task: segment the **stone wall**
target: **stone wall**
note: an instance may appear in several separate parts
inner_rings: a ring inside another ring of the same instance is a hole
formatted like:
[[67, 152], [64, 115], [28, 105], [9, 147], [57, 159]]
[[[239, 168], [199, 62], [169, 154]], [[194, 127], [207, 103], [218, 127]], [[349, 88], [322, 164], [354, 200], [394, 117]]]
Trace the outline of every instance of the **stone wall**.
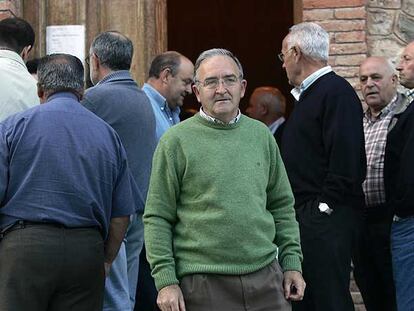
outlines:
[[414, 0], [303, 0], [303, 20], [316, 22], [325, 28], [330, 34], [331, 39], [330, 64], [336, 72], [347, 79], [358, 90], [358, 66], [365, 57], [374, 55], [387, 57], [395, 62], [402, 48], [409, 42], [414, 40]]
[[383, 55], [395, 61], [402, 48], [409, 42], [414, 40], [414, 0], [369, 0], [367, 6], [367, 43], [369, 55]]

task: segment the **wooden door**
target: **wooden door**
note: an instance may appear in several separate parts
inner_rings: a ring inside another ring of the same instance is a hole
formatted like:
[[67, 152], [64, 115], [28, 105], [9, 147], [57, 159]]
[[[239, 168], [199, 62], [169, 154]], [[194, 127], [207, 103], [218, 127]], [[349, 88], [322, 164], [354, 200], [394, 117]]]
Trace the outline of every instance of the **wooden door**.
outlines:
[[94, 37], [100, 32], [110, 30], [116, 30], [128, 36], [134, 42], [134, 56], [131, 70], [135, 79], [142, 85], [146, 78], [150, 62], [155, 55], [166, 50], [167, 45], [166, 10], [166, 0], [20, 0], [19, 5], [22, 17], [30, 22], [33, 26], [37, 35], [34, 50], [33, 57], [39, 57], [45, 55], [46, 49], [46, 26], [53, 25], [85, 25], [86, 32], [85, 39], [85, 55], [88, 55], [89, 46]]

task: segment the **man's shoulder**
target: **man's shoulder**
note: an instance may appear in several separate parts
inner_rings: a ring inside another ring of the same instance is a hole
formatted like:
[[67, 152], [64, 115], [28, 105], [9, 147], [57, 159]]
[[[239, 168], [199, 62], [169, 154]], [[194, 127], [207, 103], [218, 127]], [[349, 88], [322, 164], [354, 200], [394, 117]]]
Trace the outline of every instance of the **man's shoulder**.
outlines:
[[323, 89], [327, 92], [332, 91], [339, 91], [343, 89], [353, 89], [351, 85], [346, 79], [332, 71], [320, 77], [316, 82], [319, 82], [319, 87]]
[[313, 98], [317, 97], [318, 101], [322, 102], [328, 99], [330, 104], [335, 103], [340, 103], [351, 100], [354, 103], [360, 104], [360, 101], [354, 89], [348, 81], [344, 78], [338, 75], [332, 71], [322, 76], [312, 85], [309, 88], [305, 94], [311, 95]]
[[0, 122], [0, 131], [3, 131], [10, 128], [15, 126], [15, 125], [20, 123], [20, 122], [29, 118], [33, 115], [36, 114], [41, 107], [42, 106], [38, 105], [36, 106], [28, 109], [14, 114], [9, 116]]
[[82, 102], [89, 110], [90, 106], [95, 106], [116, 103], [120, 105], [129, 105], [139, 103], [148, 103], [149, 105], [149, 100], [145, 93], [138, 87], [134, 81], [130, 81], [124, 82], [120, 81], [118, 82], [114, 82], [106, 83], [99, 84], [88, 89], [85, 93], [84, 98]]

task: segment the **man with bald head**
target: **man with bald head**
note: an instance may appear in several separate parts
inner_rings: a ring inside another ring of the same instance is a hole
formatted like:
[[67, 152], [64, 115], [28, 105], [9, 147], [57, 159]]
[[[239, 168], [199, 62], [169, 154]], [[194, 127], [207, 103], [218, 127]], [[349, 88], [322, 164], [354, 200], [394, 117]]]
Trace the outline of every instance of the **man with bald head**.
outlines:
[[284, 126], [285, 118], [284, 118], [286, 107], [286, 100], [283, 94], [277, 88], [268, 86], [263, 86], [255, 89], [252, 94], [249, 101], [249, 105], [246, 110], [246, 112], [249, 116], [266, 124], [274, 136], [279, 146], [280, 146]]
[[157, 142], [167, 129], [180, 122], [179, 116], [181, 108], [184, 102], [184, 98], [193, 92], [191, 88], [192, 83], [194, 66], [192, 62], [185, 56], [175, 51], [168, 51], [156, 56], [153, 60], [150, 66], [148, 81], [143, 85], [143, 90], [148, 97], [152, 105], [156, 120], [156, 128]]
[[399, 72], [400, 84], [406, 88], [404, 106], [408, 108], [402, 113], [395, 114], [395, 118], [399, 120], [388, 135], [385, 156], [384, 172], [387, 203], [390, 207], [394, 215], [391, 230], [391, 248], [394, 280], [395, 284], [398, 310], [412, 310], [414, 303], [414, 298], [412, 291], [414, 284], [414, 176], [414, 106], [412, 103], [414, 99], [414, 41], [407, 45], [396, 68]]
[[403, 96], [397, 92], [398, 78], [392, 64], [385, 57], [369, 57], [362, 62], [359, 71], [359, 76], [362, 94], [368, 108], [365, 111], [363, 121], [367, 162], [367, 170], [366, 179], [363, 184], [363, 188], [365, 196], [365, 204], [363, 224], [362, 229], [357, 238], [353, 258], [355, 279], [363, 297], [367, 310], [396, 310], [394, 281], [393, 283], [389, 234], [392, 216], [390, 210], [386, 204], [384, 181], [384, 158], [387, 135], [392, 127], [393, 117], [396, 111], [400, 111], [403, 103]]

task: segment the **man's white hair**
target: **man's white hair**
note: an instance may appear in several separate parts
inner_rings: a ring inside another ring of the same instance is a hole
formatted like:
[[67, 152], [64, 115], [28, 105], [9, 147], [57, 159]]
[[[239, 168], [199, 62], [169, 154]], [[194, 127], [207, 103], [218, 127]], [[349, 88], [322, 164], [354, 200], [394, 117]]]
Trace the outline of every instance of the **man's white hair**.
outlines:
[[287, 40], [288, 49], [294, 46], [298, 46], [303, 54], [315, 60], [326, 62], [328, 61], [329, 53], [329, 35], [322, 27], [315, 23], [309, 22], [305, 22], [293, 26], [290, 28], [289, 33]]

